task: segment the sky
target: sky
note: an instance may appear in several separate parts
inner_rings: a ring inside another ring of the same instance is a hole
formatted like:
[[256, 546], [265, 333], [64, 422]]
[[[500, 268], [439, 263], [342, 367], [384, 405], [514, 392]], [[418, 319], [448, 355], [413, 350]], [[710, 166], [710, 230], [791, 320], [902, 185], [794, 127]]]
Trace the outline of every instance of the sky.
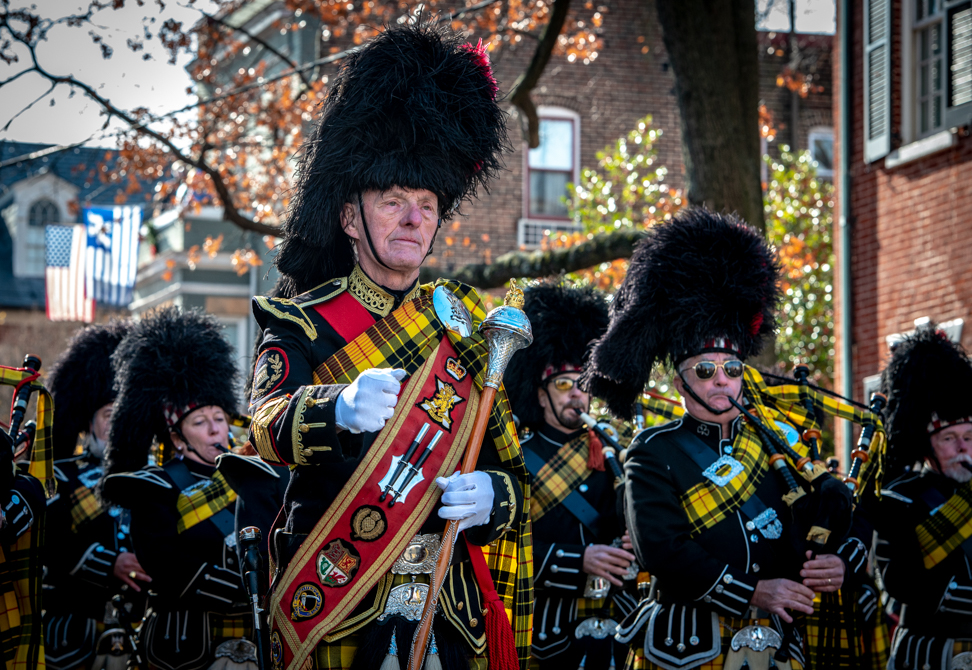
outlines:
[[[125, 44], [127, 37], [143, 34], [143, 23], [155, 35], [161, 23], [170, 18], [190, 26], [200, 19], [200, 11], [190, 7], [183, 1], [166, 0], [161, 10], [158, 2], [147, 2], [140, 8], [134, 0], [127, 0], [122, 10], [105, 9], [96, 15], [97, 30], [114, 50], [113, 56], [106, 61], [88, 34], [90, 27], [76, 28], [60, 25], [51, 30], [48, 41], [38, 48], [38, 59], [42, 67], [54, 75], [74, 74], [78, 78], [93, 85], [116, 106], [125, 109], [143, 106], [155, 113], [163, 113], [191, 104], [195, 100], [185, 91], [191, 82], [184, 69], [190, 57], [183, 55], [175, 66], [168, 64], [166, 55], [156, 40], [145, 43], [154, 60], [142, 61], [143, 52], [133, 53]], [[79, 92], [72, 94], [69, 88], [61, 86], [11, 122], [7, 130], [2, 127], [29, 103], [45, 93], [49, 85], [39, 75], [31, 73], [0, 89], [0, 139], [49, 144], [67, 144], [84, 141], [91, 146], [113, 146], [112, 132], [121, 127], [116, 121], [105, 131], [100, 130], [105, 120], [96, 104]], [[835, 29], [835, 0], [796, 0], [796, 25], [799, 32], [833, 33]], [[789, 29], [788, 0], [757, 0], [757, 11], [766, 17], [758, 27], [764, 30], [785, 31]], [[79, 11], [84, 0], [12, 0], [11, 9], [35, 5], [40, 16], [55, 18]], [[0, 61], [0, 82], [23, 69], [24, 58], [9, 66]], [[197, 4], [206, 9], [205, 0]]]

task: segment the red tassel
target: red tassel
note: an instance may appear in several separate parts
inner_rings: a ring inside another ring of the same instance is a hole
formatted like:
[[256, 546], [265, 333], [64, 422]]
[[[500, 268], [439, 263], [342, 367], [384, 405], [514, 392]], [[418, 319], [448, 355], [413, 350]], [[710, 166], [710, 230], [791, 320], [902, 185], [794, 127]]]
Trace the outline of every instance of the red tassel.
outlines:
[[511, 623], [507, 618], [505, 608], [496, 591], [481, 547], [466, 541], [475, 577], [486, 602], [485, 622], [488, 654], [488, 670], [519, 670], [520, 665]]
[[603, 444], [597, 435], [594, 430], [589, 430], [589, 454], [587, 463], [587, 467], [592, 470], [605, 471], [605, 466], [603, 450]]

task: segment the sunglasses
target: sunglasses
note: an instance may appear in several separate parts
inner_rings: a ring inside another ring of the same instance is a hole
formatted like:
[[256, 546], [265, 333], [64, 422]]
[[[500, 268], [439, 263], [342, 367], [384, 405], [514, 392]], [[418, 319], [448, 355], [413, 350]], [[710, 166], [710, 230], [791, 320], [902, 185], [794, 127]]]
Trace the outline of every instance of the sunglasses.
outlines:
[[696, 376], [701, 380], [707, 380], [714, 377], [718, 368], [722, 368], [728, 378], [738, 378], [742, 376], [744, 371], [744, 364], [738, 360], [728, 360], [723, 362], [706, 361], [702, 361], [693, 366]]
[[569, 391], [579, 384], [577, 380], [567, 377], [559, 377], [548, 383], [552, 383], [557, 390], [563, 392]]

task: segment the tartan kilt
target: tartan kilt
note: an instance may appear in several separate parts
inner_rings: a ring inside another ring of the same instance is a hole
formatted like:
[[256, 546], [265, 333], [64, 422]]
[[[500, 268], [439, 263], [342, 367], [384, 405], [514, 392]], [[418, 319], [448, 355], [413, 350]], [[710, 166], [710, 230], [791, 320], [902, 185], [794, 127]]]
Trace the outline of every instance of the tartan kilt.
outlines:
[[[353, 662], [356, 653], [364, 636], [360, 631], [344, 637], [331, 643], [319, 643], [314, 654], [314, 670], [349, 670]], [[488, 651], [482, 655], [471, 655], [467, 657], [469, 670], [487, 670], [488, 664]], [[400, 646], [399, 667], [405, 668], [407, 660], [407, 648], [403, 652]]]
[[888, 664], [890, 643], [886, 621], [881, 606], [876, 609], [873, 625], [862, 625], [856, 598], [842, 591], [832, 594], [817, 594], [814, 614], [807, 617], [806, 633], [807, 639], [807, 665], [809, 669], [819, 670], [838, 668], [885, 670]]
[[[753, 620], [724, 617], [720, 617], [720, 632], [723, 654], [710, 661], [698, 666], [693, 666], [693, 670], [722, 670], [726, 659], [726, 653], [729, 648], [733, 635], [744, 626], [757, 624], [770, 627], [770, 621], [766, 619]], [[623, 670], [665, 670], [645, 657], [643, 646], [643, 634], [639, 633], [635, 638], [636, 642], [630, 647]], [[795, 659], [791, 659], [791, 670], [804, 670], [803, 666]]]

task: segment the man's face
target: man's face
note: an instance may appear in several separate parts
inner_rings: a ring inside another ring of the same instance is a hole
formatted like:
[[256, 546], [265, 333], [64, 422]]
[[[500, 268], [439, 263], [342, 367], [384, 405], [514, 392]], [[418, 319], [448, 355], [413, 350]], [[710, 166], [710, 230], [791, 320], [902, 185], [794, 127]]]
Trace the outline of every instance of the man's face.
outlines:
[[[960, 464], [964, 462], [972, 465], [972, 424], [965, 423], [947, 427], [931, 435], [930, 439], [933, 452], [941, 467], [940, 472], [953, 480], [964, 483], [972, 480], [972, 473]], [[934, 463], [930, 463], [933, 468], [937, 469]]]
[[580, 373], [576, 372], [566, 372], [557, 375], [548, 380], [544, 386], [538, 389], [538, 400], [544, 411], [544, 418], [546, 423], [559, 430], [569, 433], [584, 426], [579, 414], [589, 412], [590, 406], [590, 395], [580, 389], [577, 383]]
[[[362, 193], [362, 203], [371, 240], [382, 262], [396, 272], [413, 272], [421, 266], [435, 233], [438, 221], [438, 200], [435, 194], [427, 190], [412, 190], [399, 187], [393, 187], [383, 192], [373, 190]], [[348, 203], [342, 214], [342, 228], [355, 242], [362, 268], [373, 278], [381, 274], [382, 266], [374, 257], [366, 237], [357, 203]]]
[[[719, 364], [732, 360], [739, 360], [736, 356], [724, 353], [704, 353], [687, 359], [679, 365], [684, 381], [677, 375], [674, 380], [675, 387], [683, 397], [687, 411], [698, 420], [718, 423], [734, 419], [740, 412], [730, 404], [730, 398], [738, 401], [742, 387], [742, 376], [733, 378], [728, 376], [722, 366], [717, 367], [713, 376], [708, 379], [700, 379], [695, 369], [698, 362], [709, 361]], [[714, 414], [706, 409], [684, 390], [686, 381], [691, 387], [692, 391], [714, 410], [731, 410], [722, 414]]]
[[109, 430], [111, 417], [112, 413], [113, 403], [108, 403], [97, 410], [94, 415], [91, 422], [91, 431], [97, 439], [103, 442], [107, 441]]

